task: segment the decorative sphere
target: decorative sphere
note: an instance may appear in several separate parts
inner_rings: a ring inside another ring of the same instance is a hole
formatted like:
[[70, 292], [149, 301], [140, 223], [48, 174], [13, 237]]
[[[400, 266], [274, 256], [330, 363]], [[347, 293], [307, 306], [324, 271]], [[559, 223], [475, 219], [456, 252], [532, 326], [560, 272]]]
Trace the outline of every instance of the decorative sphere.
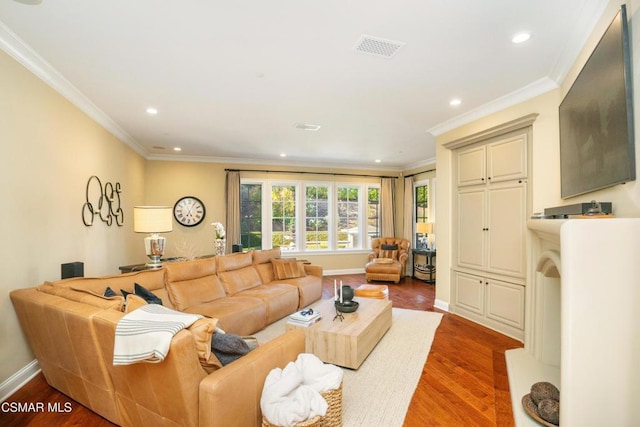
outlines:
[[351, 301], [354, 297], [354, 289], [351, 287], [347, 285], [343, 285], [342, 288], [343, 301]]
[[559, 390], [552, 384], [548, 382], [538, 382], [533, 384], [531, 388], [531, 397], [533, 401], [537, 406], [540, 402], [545, 399], [550, 399], [554, 400], [559, 401], [560, 395]]
[[542, 399], [538, 404], [538, 413], [541, 418], [548, 422], [552, 424], [559, 425], [559, 412], [560, 410], [558, 401], [551, 399]]

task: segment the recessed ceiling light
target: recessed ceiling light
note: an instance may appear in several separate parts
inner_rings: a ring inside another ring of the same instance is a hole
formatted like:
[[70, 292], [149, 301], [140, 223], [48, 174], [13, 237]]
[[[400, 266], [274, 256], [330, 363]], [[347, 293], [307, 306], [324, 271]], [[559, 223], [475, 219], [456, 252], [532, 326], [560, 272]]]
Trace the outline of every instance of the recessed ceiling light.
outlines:
[[283, 158], [287, 156], [287, 154], [286, 153], [282, 153], [281, 152], [280, 157], [284, 157]]
[[174, 147], [173, 150], [177, 152], [178, 152], [182, 151], [181, 147]]
[[522, 43], [530, 39], [531, 35], [532, 34], [525, 32], [524, 32], [516, 34], [512, 39], [512, 42], [516, 44]]
[[319, 130], [321, 126], [320, 125], [305, 123], [295, 123], [294, 126], [295, 128], [310, 131], [315, 131]]
[[146, 112], [151, 115], [156, 115], [158, 114], [158, 110], [155, 108], [150, 107], [146, 109]]
[[375, 162], [376, 163], [381, 163], [381, 160], [380, 159], [376, 159]]
[[460, 99], [456, 98], [454, 98], [448, 103], [452, 106], [457, 106], [461, 104], [463, 102]]

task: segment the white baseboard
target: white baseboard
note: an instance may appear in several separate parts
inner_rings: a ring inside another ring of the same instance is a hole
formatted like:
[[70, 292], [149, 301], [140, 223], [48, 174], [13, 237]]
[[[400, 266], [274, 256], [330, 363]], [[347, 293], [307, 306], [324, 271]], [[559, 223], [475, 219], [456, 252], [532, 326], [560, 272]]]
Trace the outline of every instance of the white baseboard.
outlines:
[[364, 268], [358, 268], [354, 269], [350, 269], [330, 270], [325, 270], [323, 271], [323, 275], [328, 276], [337, 275], [358, 274], [364, 274], [365, 272]]
[[434, 303], [434, 307], [444, 311], [449, 312], [449, 303], [443, 301], [438, 299], [435, 299]]
[[34, 360], [27, 365], [3, 382], [0, 386], [0, 402], [3, 402], [34, 377], [41, 371], [37, 360]]

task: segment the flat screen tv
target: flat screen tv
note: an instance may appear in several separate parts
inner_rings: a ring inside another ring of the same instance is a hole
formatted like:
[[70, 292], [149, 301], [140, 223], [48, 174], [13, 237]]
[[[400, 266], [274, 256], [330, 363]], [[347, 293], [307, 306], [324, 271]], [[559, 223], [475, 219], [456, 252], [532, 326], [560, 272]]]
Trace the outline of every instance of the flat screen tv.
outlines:
[[629, 181], [635, 180], [635, 161], [630, 46], [626, 9], [623, 4], [620, 10], [595, 48], [559, 107], [561, 183], [561, 197], [565, 199]]

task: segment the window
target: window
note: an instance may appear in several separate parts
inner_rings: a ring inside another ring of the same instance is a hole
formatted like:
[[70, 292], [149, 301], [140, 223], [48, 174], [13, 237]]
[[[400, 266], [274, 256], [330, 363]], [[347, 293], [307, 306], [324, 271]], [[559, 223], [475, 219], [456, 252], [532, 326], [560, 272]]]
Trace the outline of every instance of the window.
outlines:
[[415, 191], [415, 222], [429, 222], [429, 187], [428, 183], [421, 185], [415, 185]]
[[379, 197], [380, 189], [378, 184], [357, 183], [353, 184], [301, 181], [274, 182], [267, 180], [248, 180], [241, 181], [241, 242], [246, 249], [259, 249], [279, 246], [284, 251], [298, 252], [311, 251], [334, 251], [360, 249], [370, 246], [371, 238], [379, 236]]
[[359, 191], [359, 187], [343, 186], [345, 187], [338, 187], [337, 208], [337, 222], [338, 248], [351, 248], [358, 247], [357, 243], [358, 235], [360, 229], [359, 212], [359, 202], [360, 198]]
[[[435, 211], [433, 202], [435, 194], [435, 178], [430, 179], [421, 180], [414, 183], [414, 223], [435, 223]], [[414, 235], [414, 247], [418, 248], [417, 242], [424, 237], [424, 236], [416, 232]], [[429, 242], [433, 244], [432, 235]]]
[[380, 237], [380, 188], [376, 187], [369, 187], [367, 191], [368, 193], [367, 216], [367, 232], [365, 246], [366, 248], [370, 248], [372, 239]]
[[296, 189], [295, 185], [272, 185], [271, 190], [271, 195], [272, 213], [271, 217], [272, 223], [271, 235], [272, 241], [272, 247], [279, 247], [283, 250], [296, 251]]
[[308, 185], [306, 188], [306, 211], [305, 215], [306, 223], [305, 249], [310, 250], [320, 250], [329, 248], [329, 186]]
[[241, 185], [240, 207], [241, 223], [241, 243], [243, 247], [249, 250], [257, 250], [262, 248], [262, 184], [245, 184]]

